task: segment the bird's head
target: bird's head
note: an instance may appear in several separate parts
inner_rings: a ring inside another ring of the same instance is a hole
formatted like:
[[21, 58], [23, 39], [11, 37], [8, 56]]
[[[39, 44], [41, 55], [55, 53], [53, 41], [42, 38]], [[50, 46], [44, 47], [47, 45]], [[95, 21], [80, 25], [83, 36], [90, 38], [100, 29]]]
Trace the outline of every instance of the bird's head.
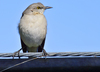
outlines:
[[43, 14], [46, 9], [49, 9], [53, 7], [45, 6], [41, 3], [34, 3], [32, 4], [26, 8], [26, 10], [22, 13], [25, 14]]

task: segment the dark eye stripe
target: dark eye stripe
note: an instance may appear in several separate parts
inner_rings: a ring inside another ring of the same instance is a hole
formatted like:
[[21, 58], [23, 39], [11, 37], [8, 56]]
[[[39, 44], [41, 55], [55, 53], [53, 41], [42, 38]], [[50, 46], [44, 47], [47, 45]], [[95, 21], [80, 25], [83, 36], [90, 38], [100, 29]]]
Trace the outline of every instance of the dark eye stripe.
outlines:
[[40, 9], [40, 7], [37, 7], [37, 9]]
[[43, 7], [37, 7], [37, 9], [43, 9]]

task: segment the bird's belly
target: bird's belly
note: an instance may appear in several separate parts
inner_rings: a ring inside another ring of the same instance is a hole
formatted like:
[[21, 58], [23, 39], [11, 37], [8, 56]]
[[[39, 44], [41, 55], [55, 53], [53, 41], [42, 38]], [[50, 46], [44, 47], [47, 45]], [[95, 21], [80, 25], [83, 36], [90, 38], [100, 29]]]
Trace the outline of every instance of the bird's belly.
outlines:
[[39, 47], [37, 46], [41, 45], [42, 42], [46, 35], [46, 27], [44, 26], [45, 27], [41, 26], [43, 27], [39, 26], [34, 26], [28, 25], [27, 28], [23, 27], [20, 31], [21, 31], [21, 34], [20, 34], [23, 41], [28, 47]]

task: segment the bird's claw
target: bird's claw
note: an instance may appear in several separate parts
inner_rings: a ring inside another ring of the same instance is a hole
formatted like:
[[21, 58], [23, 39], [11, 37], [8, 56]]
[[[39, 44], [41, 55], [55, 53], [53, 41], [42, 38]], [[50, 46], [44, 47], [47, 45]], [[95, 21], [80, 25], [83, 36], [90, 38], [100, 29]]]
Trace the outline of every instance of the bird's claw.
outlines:
[[46, 56], [50, 56], [49, 55], [45, 50], [44, 48], [43, 51], [42, 56], [45, 56], [46, 59]]
[[22, 49], [21, 47], [21, 49], [13, 53], [13, 60], [15, 56], [18, 52], [18, 54], [19, 60], [20, 58], [19, 54]]

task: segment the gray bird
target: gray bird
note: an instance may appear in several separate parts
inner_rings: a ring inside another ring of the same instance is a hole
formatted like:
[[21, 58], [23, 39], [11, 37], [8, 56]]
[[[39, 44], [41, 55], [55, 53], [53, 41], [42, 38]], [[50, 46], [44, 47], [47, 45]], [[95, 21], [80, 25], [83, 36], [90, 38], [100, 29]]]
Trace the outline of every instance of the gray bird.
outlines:
[[44, 6], [42, 3], [34, 3], [32, 4], [26, 8], [26, 9], [22, 14], [22, 18], [21, 16], [20, 22], [18, 26], [18, 28], [20, 36], [22, 48], [23, 52], [41, 52], [45, 49], [43, 49], [45, 42], [47, 30], [47, 22], [45, 17], [44, 14], [43, 14], [46, 9], [49, 9], [53, 7]]

